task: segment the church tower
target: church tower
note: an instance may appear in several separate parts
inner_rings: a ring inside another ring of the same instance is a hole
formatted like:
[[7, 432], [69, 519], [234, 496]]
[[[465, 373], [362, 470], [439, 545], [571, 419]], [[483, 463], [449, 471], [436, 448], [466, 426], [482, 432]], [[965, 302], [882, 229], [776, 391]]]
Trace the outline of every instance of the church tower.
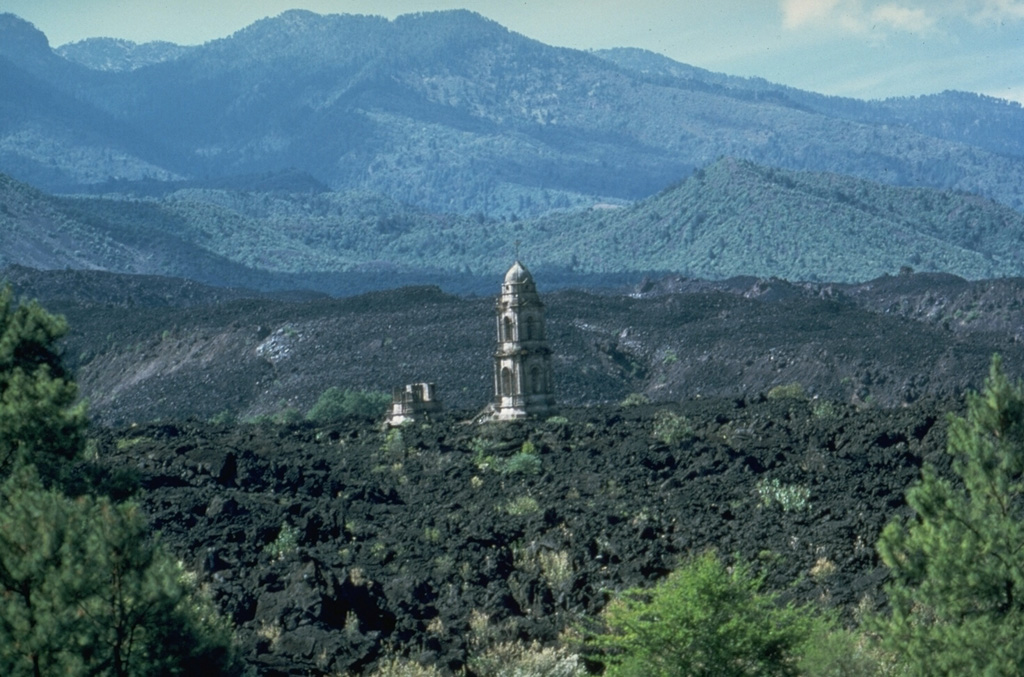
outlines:
[[496, 306], [497, 322], [497, 349], [495, 355], [495, 419], [506, 420], [530, 417], [544, 417], [554, 414], [555, 408], [551, 370], [551, 350], [548, 346], [545, 333], [544, 306], [539, 297], [532, 274], [517, 260], [506, 274]]

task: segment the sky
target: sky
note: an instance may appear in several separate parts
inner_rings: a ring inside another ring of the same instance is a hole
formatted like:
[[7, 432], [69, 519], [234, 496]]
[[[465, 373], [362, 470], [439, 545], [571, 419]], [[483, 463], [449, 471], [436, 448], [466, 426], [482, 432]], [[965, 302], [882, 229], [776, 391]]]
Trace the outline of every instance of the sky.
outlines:
[[866, 99], [919, 95], [956, 89], [1024, 102], [1024, 0], [177, 0], [0, 0], [0, 12], [11, 12], [35, 24], [55, 47], [90, 37], [117, 37], [139, 42], [161, 40], [190, 45], [224, 37], [264, 17], [299, 8], [321, 13], [373, 14], [392, 18], [405, 13], [460, 8], [476, 11], [514, 31], [547, 44], [582, 49], [639, 46], [687, 64], [732, 75], [755, 77], [820, 93]]

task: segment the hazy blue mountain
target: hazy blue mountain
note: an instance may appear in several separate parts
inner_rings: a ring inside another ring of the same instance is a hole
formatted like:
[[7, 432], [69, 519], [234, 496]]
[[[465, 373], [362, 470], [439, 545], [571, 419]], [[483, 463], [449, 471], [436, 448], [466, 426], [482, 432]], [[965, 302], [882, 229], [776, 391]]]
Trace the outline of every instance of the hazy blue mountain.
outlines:
[[[89, 68], [52, 50], [43, 34], [13, 15], [0, 16], [0, 77], [17, 80], [26, 96], [5, 104], [0, 126], [0, 170], [50, 190], [96, 190], [138, 181], [150, 193], [153, 181], [222, 182], [230, 176], [301, 172], [337, 191], [363, 190], [434, 211], [525, 217], [602, 203], [623, 204], [645, 197], [724, 156], [787, 169], [834, 172], [897, 185], [930, 186], [980, 194], [1024, 210], [1024, 111], [1017, 104], [961, 93], [876, 102], [826, 97], [760, 81], [715, 74], [634, 49], [595, 53], [546, 46], [467, 11], [414, 14], [395, 19], [290, 11], [158, 62], [120, 70]], [[109, 41], [83, 45], [98, 54]]]
[[948, 91], [939, 94], [868, 101], [818, 94], [773, 83], [761, 78], [745, 78], [716, 73], [677, 62], [659, 54], [635, 48], [618, 48], [594, 51], [596, 55], [643, 76], [669, 82], [674, 81], [679, 85], [718, 91], [728, 96], [769, 101], [855, 122], [884, 125], [897, 124], [927, 135], [980, 147], [993, 153], [1024, 157], [1024, 109], [1017, 103], [968, 92]]

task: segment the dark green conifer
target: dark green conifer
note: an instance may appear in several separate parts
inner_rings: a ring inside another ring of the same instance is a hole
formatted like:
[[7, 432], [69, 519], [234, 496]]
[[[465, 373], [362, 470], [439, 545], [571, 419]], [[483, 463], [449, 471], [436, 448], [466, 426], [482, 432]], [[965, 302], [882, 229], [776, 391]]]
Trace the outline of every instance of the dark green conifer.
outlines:
[[1024, 386], [1009, 381], [995, 357], [983, 391], [967, 396], [967, 417], [950, 416], [947, 452], [953, 455], [953, 468], [960, 482], [940, 477], [934, 468], [925, 466], [921, 482], [909, 491], [906, 499], [917, 515], [908, 522], [898, 520], [888, 524], [881, 537], [878, 550], [893, 575], [887, 587], [892, 615], [878, 621], [883, 643], [899, 653], [912, 675], [1024, 675], [1024, 554]]
[[62, 318], [51, 315], [35, 302], [15, 304], [10, 286], [0, 289], [0, 478], [9, 474], [16, 465], [28, 463], [45, 466], [60, 458], [72, 458], [80, 452], [83, 446], [87, 421], [84, 402], [76, 404], [77, 388], [64, 369], [54, 343], [67, 332], [67, 324]]

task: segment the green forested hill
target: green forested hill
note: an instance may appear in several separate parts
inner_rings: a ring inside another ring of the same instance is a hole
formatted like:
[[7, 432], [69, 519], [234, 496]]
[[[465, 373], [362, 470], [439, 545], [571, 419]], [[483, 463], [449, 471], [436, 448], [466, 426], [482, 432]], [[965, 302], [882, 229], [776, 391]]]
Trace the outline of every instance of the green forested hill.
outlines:
[[740, 160], [724, 159], [654, 196], [626, 207], [609, 205], [532, 220], [505, 220], [432, 213], [368, 193], [316, 191], [301, 192], [182, 189], [160, 198], [126, 200], [47, 196], [8, 179], [0, 183], [0, 226], [9, 237], [1, 239], [0, 261], [44, 268], [70, 267], [183, 276], [218, 284], [267, 285], [266, 273], [292, 276], [290, 283], [277, 280], [274, 285], [324, 287], [310, 275], [354, 274], [434, 276], [443, 275], [499, 275], [507, 266], [518, 240], [523, 259], [550, 276], [667, 272], [712, 279], [741, 275], [775, 276], [793, 280], [862, 281], [909, 266], [920, 271], [943, 271], [971, 279], [1024, 275], [1024, 215], [992, 201], [967, 194], [923, 188], [900, 188], [840, 175], [771, 169]]
[[721, 278], [736, 275], [777, 276], [793, 280], [859, 281], [898, 271], [902, 266], [975, 278], [1024, 275], [1024, 215], [991, 201], [963, 193], [922, 188], [899, 188], [834, 174], [794, 172], [763, 167], [744, 161], [725, 159], [658, 195], [626, 208], [551, 217], [531, 223], [524, 241], [540, 243], [535, 252], [558, 251], [560, 261], [568, 260], [580, 271], [611, 271], [627, 269], [670, 270], [701, 278]]

